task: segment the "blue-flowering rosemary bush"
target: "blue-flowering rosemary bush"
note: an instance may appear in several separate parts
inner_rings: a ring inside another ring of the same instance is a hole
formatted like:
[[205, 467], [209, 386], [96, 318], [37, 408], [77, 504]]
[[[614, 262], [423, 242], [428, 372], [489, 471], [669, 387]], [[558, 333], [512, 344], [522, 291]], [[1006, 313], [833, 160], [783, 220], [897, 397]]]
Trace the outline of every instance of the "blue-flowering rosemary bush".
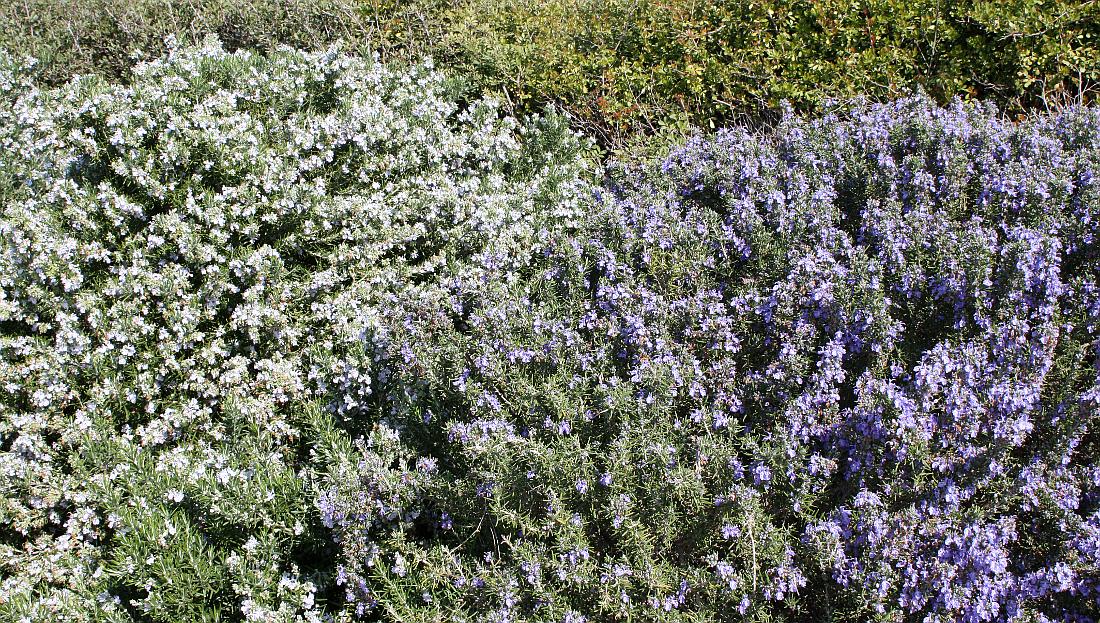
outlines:
[[394, 69], [340, 53], [229, 54], [212, 42], [139, 66], [129, 87], [84, 78], [57, 90], [41, 90], [25, 78], [25, 67], [6, 56], [0, 59], [0, 486], [0, 621], [319, 621], [339, 613], [328, 602], [335, 577], [331, 539], [316, 507], [313, 483], [343, 439], [335, 427], [372, 395], [374, 345], [365, 339], [393, 317], [388, 299], [396, 294], [436, 299], [454, 278], [473, 279], [487, 270], [469, 259], [478, 253], [528, 254], [546, 220], [565, 225], [576, 218], [587, 176], [579, 156], [585, 145], [556, 117], [509, 120], [489, 101], [467, 101], [428, 66]]
[[657, 167], [613, 169], [578, 229], [547, 227], [526, 264], [505, 264], [500, 253], [480, 253], [481, 274], [455, 278], [443, 298], [402, 297], [405, 321], [366, 338], [379, 355], [364, 436], [334, 464], [318, 506], [341, 548], [337, 579], [358, 616], [384, 621], [1096, 621], [1100, 608], [1100, 247], [1096, 238], [1100, 217], [1100, 110], [1077, 109], [1015, 125], [980, 107], [939, 108], [923, 97], [885, 105], [856, 104], [808, 122], [790, 116], [768, 134], [730, 130], [684, 145]]

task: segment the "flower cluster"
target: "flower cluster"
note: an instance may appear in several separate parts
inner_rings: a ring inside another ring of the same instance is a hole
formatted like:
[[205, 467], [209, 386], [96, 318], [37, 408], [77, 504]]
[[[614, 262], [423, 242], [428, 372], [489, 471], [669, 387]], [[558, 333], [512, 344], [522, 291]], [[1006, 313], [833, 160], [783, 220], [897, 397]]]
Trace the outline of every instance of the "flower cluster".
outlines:
[[213, 41], [137, 67], [132, 84], [117, 87], [87, 77], [55, 90], [39, 90], [11, 58], [0, 58], [0, 407], [0, 565], [0, 620], [317, 621], [331, 614], [332, 557], [311, 484], [333, 450], [334, 426], [360, 417], [377, 384], [373, 361], [393, 314], [393, 295], [439, 299], [451, 278], [474, 279], [485, 270], [469, 257], [490, 253], [508, 270], [509, 258], [531, 248], [544, 220], [571, 223], [586, 192], [581, 142], [559, 118], [506, 119], [491, 100], [469, 100], [429, 66], [396, 69], [339, 52], [227, 53]]

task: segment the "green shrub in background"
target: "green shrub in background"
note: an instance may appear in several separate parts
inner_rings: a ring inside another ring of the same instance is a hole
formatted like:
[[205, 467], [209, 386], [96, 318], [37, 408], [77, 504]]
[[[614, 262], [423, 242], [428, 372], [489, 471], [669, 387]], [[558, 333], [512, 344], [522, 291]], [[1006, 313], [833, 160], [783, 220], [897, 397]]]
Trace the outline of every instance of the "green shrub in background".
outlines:
[[827, 99], [856, 96], [893, 97], [920, 87], [942, 101], [957, 95], [992, 99], [1012, 113], [1086, 91], [1100, 79], [1100, 4], [1094, 0], [1023, 0], [956, 3], [939, 0], [728, 0], [716, 2], [681, 0], [467, 0], [452, 23], [450, 39], [465, 67], [487, 87], [511, 91], [520, 104], [558, 101], [585, 127], [615, 145], [630, 131], [681, 130], [692, 124], [710, 127], [744, 116], [756, 119], [786, 98], [801, 110], [815, 109]]

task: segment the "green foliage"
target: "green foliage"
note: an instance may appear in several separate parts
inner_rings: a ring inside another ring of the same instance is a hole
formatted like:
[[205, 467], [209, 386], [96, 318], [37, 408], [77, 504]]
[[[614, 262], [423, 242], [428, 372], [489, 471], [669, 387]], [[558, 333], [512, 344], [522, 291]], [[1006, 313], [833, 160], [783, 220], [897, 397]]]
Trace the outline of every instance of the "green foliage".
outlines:
[[846, 98], [861, 94], [890, 98], [919, 87], [942, 101], [957, 95], [992, 98], [1012, 112], [1090, 91], [1100, 80], [1100, 2], [1080, 0], [956, 3], [940, 0], [729, 0], [718, 2], [687, 0], [468, 0], [458, 12], [450, 36], [464, 66], [487, 87], [510, 91], [520, 104], [558, 101], [586, 128], [597, 131], [609, 143], [621, 142], [631, 130], [681, 132], [690, 124], [712, 127], [745, 116], [755, 120], [787, 99], [800, 109], [816, 109], [829, 98]]

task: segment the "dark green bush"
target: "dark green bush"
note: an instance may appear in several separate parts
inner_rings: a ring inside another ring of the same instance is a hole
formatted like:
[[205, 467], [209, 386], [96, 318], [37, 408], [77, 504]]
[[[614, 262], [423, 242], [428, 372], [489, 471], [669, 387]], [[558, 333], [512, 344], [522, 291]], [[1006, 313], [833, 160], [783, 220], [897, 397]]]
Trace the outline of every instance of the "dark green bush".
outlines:
[[216, 34], [228, 49], [251, 48], [269, 50], [281, 44], [306, 49], [325, 48], [338, 38], [354, 49], [372, 48], [383, 56], [412, 47], [412, 56], [428, 52], [418, 47], [432, 41], [432, 16], [439, 14], [440, 0], [428, 0], [398, 3], [389, 0], [172, 0], [21, 0], [11, 3], [0, 3], [0, 19], [6, 26], [0, 34], [0, 47], [41, 59], [41, 75], [50, 82], [61, 83], [74, 73], [98, 73], [114, 79], [128, 77], [134, 49], [149, 57], [157, 57], [165, 51], [165, 37], [172, 34], [183, 44], [199, 44], [208, 34]]

